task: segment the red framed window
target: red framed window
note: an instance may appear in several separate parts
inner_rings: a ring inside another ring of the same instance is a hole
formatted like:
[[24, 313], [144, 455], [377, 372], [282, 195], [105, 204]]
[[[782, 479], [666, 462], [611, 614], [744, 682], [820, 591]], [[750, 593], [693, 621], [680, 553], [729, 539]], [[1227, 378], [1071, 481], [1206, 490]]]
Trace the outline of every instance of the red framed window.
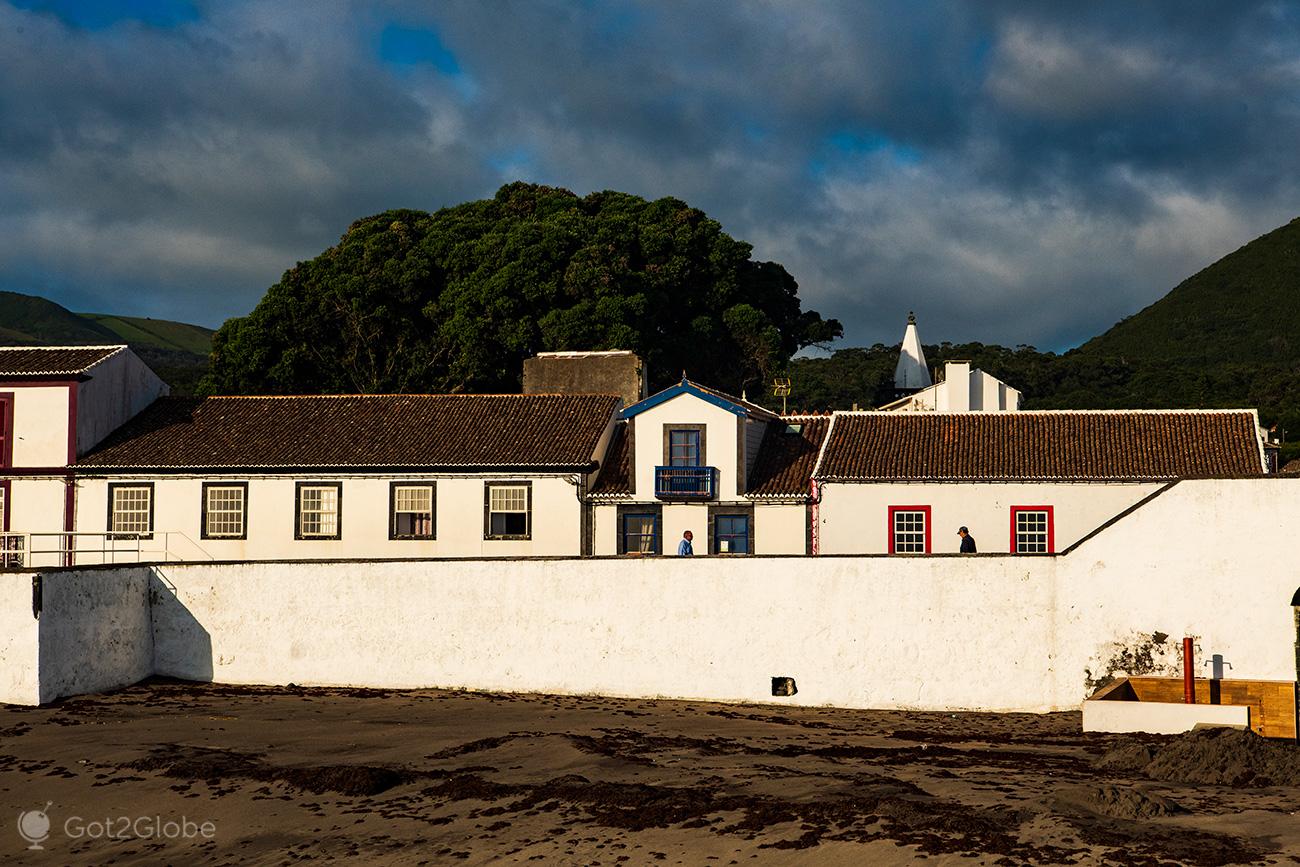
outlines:
[[1011, 552], [1017, 554], [1049, 554], [1055, 552], [1054, 537], [1054, 508], [1048, 504], [1037, 506], [1012, 506], [1010, 518], [1010, 536]]
[[931, 549], [931, 507], [927, 505], [915, 505], [911, 506], [888, 506], [888, 527], [889, 553], [894, 554], [914, 553], [929, 554]]
[[12, 462], [14, 393], [0, 393], [0, 467], [12, 467]]

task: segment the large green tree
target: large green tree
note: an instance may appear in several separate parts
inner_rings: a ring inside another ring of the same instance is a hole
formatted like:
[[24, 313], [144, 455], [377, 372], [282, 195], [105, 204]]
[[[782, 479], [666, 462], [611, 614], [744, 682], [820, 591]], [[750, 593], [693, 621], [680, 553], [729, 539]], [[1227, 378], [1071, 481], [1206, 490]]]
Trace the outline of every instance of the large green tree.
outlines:
[[516, 390], [524, 358], [539, 351], [629, 348], [643, 357], [655, 386], [674, 381], [682, 372], [720, 387], [737, 389], [766, 380], [804, 346], [827, 343], [841, 334], [840, 323], [801, 309], [795, 280], [778, 264], [751, 260], [751, 245], [732, 238], [702, 212], [670, 197], [653, 201], [608, 190], [581, 197], [563, 189], [516, 183], [502, 187], [494, 197], [437, 211], [393, 210], [355, 222], [333, 248], [288, 270], [247, 317], [229, 320], [216, 334], [207, 391], [216, 393], [459, 392]]

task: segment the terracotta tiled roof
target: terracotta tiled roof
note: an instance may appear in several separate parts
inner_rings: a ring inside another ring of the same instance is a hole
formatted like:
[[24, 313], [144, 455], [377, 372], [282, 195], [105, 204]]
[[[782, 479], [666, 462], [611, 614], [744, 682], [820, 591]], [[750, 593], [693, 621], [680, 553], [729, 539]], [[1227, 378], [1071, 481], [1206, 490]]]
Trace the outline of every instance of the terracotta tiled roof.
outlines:
[[[808, 496], [814, 466], [830, 425], [830, 416], [811, 416], [807, 417], [788, 417], [778, 424], [769, 424], [753, 468], [747, 477], [748, 487], [747, 496], [759, 498]], [[799, 433], [790, 432], [790, 426], [799, 426]]]
[[0, 377], [52, 376], [57, 375], [77, 375], [110, 356], [126, 348], [125, 346], [98, 346], [94, 347], [0, 347]]
[[503, 467], [572, 468], [589, 465], [600, 436], [618, 406], [616, 396], [502, 395], [373, 395], [352, 396], [161, 398], [79, 462], [78, 468], [161, 468], [412, 467], [428, 468]]
[[1300, 475], [1300, 459], [1293, 459], [1280, 468], [1279, 473], [1285, 475]]
[[591, 496], [606, 497], [628, 496], [631, 491], [632, 460], [630, 439], [627, 435], [628, 423], [622, 422], [618, 426], [597, 478], [589, 492]]
[[837, 413], [817, 474], [818, 479], [869, 480], [1119, 480], [1257, 476], [1263, 474], [1255, 414], [1249, 411], [1063, 411], [1057, 412], [957, 413]]

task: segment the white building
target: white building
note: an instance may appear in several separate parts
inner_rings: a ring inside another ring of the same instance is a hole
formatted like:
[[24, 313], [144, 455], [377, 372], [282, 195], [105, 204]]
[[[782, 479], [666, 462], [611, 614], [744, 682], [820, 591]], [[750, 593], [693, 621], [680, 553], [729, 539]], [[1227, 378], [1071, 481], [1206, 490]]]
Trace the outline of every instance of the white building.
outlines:
[[[1147, 497], [1182, 479], [1259, 477], [1265, 474], [1264, 456], [1254, 410], [1131, 410], [1123, 411], [1026, 411], [1011, 413], [950, 413], [835, 412], [813, 476], [818, 491], [816, 549], [817, 554], [920, 554], [957, 553], [959, 527], [968, 526], [982, 553], [1049, 554], [1061, 552]], [[1195, 532], [1195, 528], [1170, 528], [1170, 533]]]
[[[1255, 412], [1247, 410], [1063, 412], [879, 411], [787, 416], [687, 380], [628, 406], [616, 394], [425, 395], [169, 398], [164, 385], [126, 348], [0, 349], [0, 412], [4, 465], [0, 480], [5, 566], [41, 566], [148, 560], [223, 561], [674, 555], [685, 530], [693, 532], [695, 555], [924, 555], [956, 552], [958, 526], [969, 526], [983, 553], [1046, 554], [1059, 552], [1178, 479], [1263, 476], [1265, 463]], [[639, 367], [627, 358], [600, 357], [635, 394]], [[585, 372], [566, 369], [560, 379], [585, 392], [599, 388]]]
[[67, 538], [59, 534], [76, 530], [77, 491], [72, 465], [114, 430], [168, 391], [167, 386], [126, 346], [87, 346], [83, 347], [0, 347], [0, 519], [3, 531], [19, 535], [5, 536], [6, 556], [26, 559], [30, 533], [43, 533], [42, 546], [50, 550], [54, 563], [61, 562], [58, 552], [67, 546]]
[[973, 369], [968, 361], [947, 361], [940, 381], [926, 388], [921, 389], [881, 407], [884, 411], [992, 412], [1020, 410], [1021, 393], [1004, 382], [977, 368]]
[[584, 497], [608, 447], [620, 399], [611, 395], [341, 395], [331, 396], [168, 398], [156, 403], [77, 464], [77, 529], [89, 535], [80, 538], [78, 562], [96, 562], [100, 538], [142, 540], [152, 559], [217, 560], [468, 557], [580, 556], [584, 534]]
[[595, 554], [674, 554], [686, 530], [693, 532], [696, 554], [809, 554], [808, 538], [811, 472], [828, 418], [778, 415], [754, 403], [686, 380], [624, 409], [611, 451], [591, 493], [594, 535], [591, 551]]
[[973, 369], [968, 361], [947, 361], [940, 381], [933, 383], [924, 356], [914, 315], [909, 315], [896, 367], [894, 385], [897, 399], [880, 409], [890, 411], [922, 411], [961, 412], [1014, 411], [1020, 408], [1021, 393], [995, 377], [979, 369]]

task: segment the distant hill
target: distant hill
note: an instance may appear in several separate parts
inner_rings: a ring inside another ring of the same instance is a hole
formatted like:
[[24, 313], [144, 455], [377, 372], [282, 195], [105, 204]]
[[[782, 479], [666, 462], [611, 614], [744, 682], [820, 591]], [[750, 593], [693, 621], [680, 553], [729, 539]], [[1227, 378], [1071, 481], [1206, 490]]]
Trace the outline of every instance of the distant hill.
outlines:
[[1300, 217], [1254, 240], [1180, 283], [1164, 297], [1079, 347], [1078, 352], [1093, 356], [1127, 357], [1147, 361], [1177, 361], [1215, 365], [1226, 363], [1295, 363], [1300, 361]]
[[[1161, 299], [1074, 350], [1060, 355], [1024, 346], [1013, 349], [980, 343], [928, 345], [924, 348], [928, 362], [937, 369], [946, 360], [965, 359], [1025, 392], [1026, 408], [1129, 408], [1258, 407], [1262, 422], [1285, 434], [1284, 457], [1300, 457], [1300, 218], [1249, 243], [1179, 284]], [[828, 358], [795, 358], [790, 369], [794, 387], [790, 405], [815, 409], [880, 406], [892, 396], [892, 377], [898, 346], [840, 349]]]
[[213, 331], [203, 327], [174, 321], [100, 314], [75, 313], [48, 299], [19, 293], [0, 291], [0, 343], [11, 345], [86, 345], [126, 343], [178, 393], [191, 393], [207, 368]]

